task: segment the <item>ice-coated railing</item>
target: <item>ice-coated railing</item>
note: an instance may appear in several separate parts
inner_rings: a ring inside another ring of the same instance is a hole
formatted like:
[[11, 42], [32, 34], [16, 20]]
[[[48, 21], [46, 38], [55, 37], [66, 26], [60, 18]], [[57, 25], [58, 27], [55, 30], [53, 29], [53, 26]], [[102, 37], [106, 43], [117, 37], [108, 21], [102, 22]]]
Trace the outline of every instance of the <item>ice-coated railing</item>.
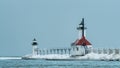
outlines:
[[54, 49], [38, 49], [38, 54], [41, 55], [54, 54], [70, 54], [71, 50], [70, 48], [63, 48], [59, 49], [58, 48]]
[[120, 54], [120, 49], [107, 49], [103, 48], [105, 49], [92, 49], [88, 50], [89, 53], [93, 53], [100, 54]]
[[[70, 54], [71, 52], [71, 48], [63, 48], [59, 49], [55, 48], [57, 49], [38, 49], [37, 51], [39, 55], [43, 55], [52, 54]], [[105, 49], [88, 49], [87, 52], [90, 53], [103, 54], [120, 54], [120, 49], [107, 49], [103, 48]]]

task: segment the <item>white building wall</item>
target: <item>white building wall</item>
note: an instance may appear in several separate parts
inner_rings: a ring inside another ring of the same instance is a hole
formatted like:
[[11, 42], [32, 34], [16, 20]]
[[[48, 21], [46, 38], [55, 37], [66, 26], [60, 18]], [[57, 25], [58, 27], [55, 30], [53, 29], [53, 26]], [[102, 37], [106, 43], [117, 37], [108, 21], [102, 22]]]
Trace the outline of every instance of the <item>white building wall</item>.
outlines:
[[71, 47], [71, 56], [81, 56], [85, 55], [85, 50], [84, 46], [75, 46], [77, 45]]
[[33, 55], [37, 55], [37, 48], [38, 50], [37, 45], [35, 45], [34, 47], [33, 45], [32, 53]]

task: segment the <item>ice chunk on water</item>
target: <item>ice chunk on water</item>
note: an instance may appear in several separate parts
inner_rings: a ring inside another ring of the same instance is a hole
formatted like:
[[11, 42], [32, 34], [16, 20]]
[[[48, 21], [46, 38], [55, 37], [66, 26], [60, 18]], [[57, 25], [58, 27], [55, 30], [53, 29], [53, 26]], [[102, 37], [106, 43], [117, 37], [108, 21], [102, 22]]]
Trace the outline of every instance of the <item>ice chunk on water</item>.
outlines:
[[21, 57], [0, 57], [0, 60], [4, 60], [13, 59], [21, 59]]

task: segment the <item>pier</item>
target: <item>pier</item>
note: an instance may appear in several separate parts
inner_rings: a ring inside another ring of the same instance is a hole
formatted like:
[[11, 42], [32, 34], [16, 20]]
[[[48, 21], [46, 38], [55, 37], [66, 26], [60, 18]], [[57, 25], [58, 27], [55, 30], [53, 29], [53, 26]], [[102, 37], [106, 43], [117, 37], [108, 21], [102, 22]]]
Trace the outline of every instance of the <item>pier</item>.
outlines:
[[[88, 55], [86, 56], [90, 56], [87, 58], [85, 59], [89, 59], [88, 58], [91, 57], [91, 55], [96, 55], [97, 53], [97, 57], [98, 59], [98, 55], [102, 56], [102, 58], [106, 58], [107, 60], [108, 56], [115, 55], [118, 55], [116, 56], [120, 55], [120, 49], [102, 48], [104, 49], [95, 49], [93, 48], [91, 43], [90, 42], [87, 38], [86, 35], [86, 31], [87, 27], [86, 27], [84, 22], [84, 18], [82, 18], [82, 20], [80, 24], [79, 24], [77, 28], [78, 32], [78, 38], [74, 41], [71, 43], [71, 47], [67, 48], [38, 48], [38, 43], [36, 39], [34, 38], [32, 42], [32, 54], [28, 55], [27, 54], [24, 58], [23, 56], [23, 59], [44, 59], [42, 58], [46, 59], [50, 58], [51, 55], [52, 57], [52, 59], [61, 59], [59, 58], [63, 59], [77, 59], [73, 57], [79, 57], [83, 56], [81, 57]], [[115, 56], [111, 56], [113, 57]], [[67, 55], [67, 58], [66, 57]]]

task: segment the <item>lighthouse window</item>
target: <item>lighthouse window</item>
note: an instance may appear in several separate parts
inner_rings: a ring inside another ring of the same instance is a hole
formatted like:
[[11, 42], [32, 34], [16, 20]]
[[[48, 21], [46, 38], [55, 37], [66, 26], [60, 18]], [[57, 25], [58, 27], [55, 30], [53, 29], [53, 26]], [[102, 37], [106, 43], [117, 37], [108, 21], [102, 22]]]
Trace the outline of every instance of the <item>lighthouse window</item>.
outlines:
[[79, 49], [77, 46], [76, 48], [77, 52]]
[[74, 47], [73, 50], [74, 52]]

